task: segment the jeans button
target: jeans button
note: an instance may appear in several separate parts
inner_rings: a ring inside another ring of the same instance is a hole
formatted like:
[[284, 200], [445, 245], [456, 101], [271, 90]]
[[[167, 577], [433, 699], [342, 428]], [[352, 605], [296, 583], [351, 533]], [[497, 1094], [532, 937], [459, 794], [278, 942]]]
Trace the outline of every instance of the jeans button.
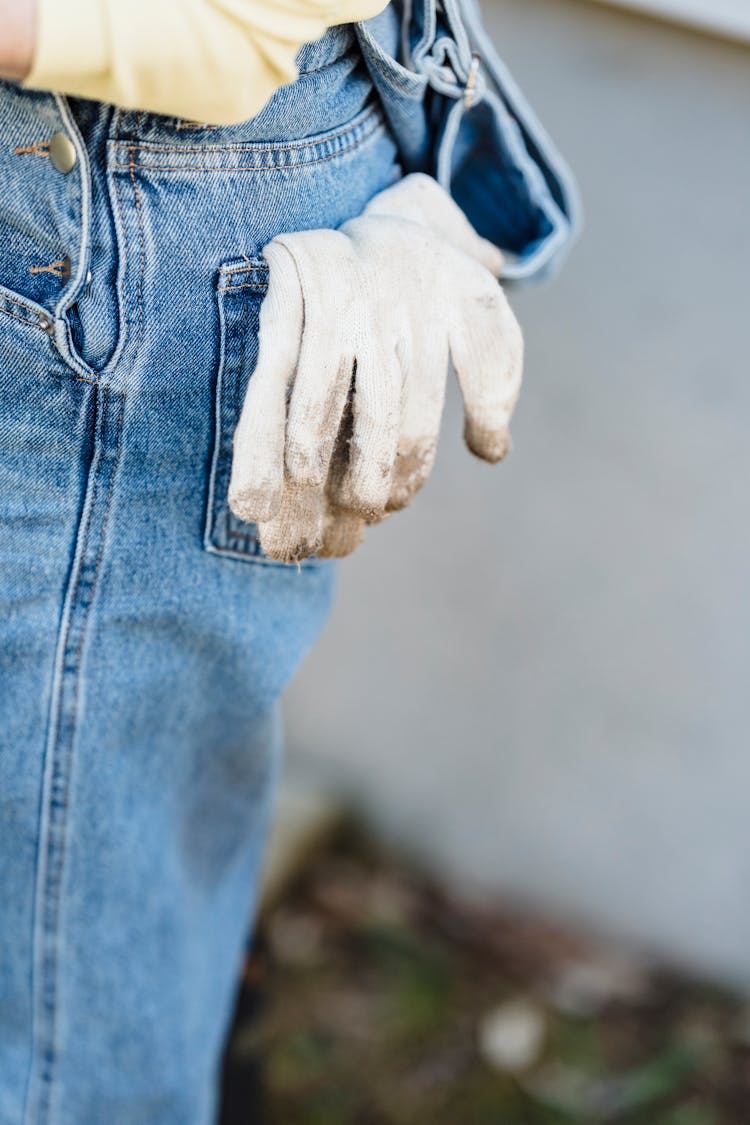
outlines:
[[71, 172], [77, 163], [77, 156], [75, 148], [69, 137], [64, 132], [56, 132], [49, 141], [49, 153], [51, 161], [56, 170], [65, 175]]

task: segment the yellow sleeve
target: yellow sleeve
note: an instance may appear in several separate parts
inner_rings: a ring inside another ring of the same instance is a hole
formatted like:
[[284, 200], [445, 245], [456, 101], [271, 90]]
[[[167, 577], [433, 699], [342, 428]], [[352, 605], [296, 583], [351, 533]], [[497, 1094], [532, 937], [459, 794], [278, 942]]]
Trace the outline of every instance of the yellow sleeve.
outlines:
[[295, 57], [302, 44], [316, 41], [328, 26], [368, 18], [386, 6], [387, 0], [38, 0], [37, 37], [34, 61], [25, 86], [213, 124], [235, 124], [256, 114], [276, 89], [297, 77]]

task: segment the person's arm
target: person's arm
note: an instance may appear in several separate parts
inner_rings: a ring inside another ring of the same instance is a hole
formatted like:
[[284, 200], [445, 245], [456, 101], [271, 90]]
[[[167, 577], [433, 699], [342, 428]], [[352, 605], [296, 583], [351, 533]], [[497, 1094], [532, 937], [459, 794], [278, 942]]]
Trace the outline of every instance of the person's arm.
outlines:
[[0, 0], [0, 79], [12, 81], [22, 81], [31, 69], [35, 39], [36, 0]]
[[[45, 0], [0, 0], [0, 76], [23, 81], [26, 86], [219, 125], [241, 122], [257, 113], [276, 89], [297, 78], [296, 55], [302, 44], [315, 41], [332, 24], [368, 18], [385, 7], [385, 0], [235, 0]], [[28, 50], [37, 28], [31, 60]]]

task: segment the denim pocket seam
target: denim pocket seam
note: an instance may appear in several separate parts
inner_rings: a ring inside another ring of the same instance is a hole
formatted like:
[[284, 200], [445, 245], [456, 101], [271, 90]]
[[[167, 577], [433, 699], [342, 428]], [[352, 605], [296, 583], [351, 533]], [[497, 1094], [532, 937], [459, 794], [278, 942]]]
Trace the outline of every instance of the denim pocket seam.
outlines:
[[43, 332], [45, 331], [39, 322], [20, 315], [0, 305], [0, 314], [6, 316], [30, 327]]
[[[375, 101], [360, 118], [346, 128], [331, 134], [323, 134], [317, 139], [309, 139], [296, 144], [277, 146], [251, 142], [220, 147], [208, 146], [184, 148], [116, 141], [111, 142], [116, 152], [112, 165], [117, 171], [130, 171], [135, 168], [148, 172], [196, 172], [226, 174], [282, 172], [294, 170], [330, 161], [354, 152], [386, 131], [387, 126], [380, 104]], [[153, 163], [143, 157], [178, 158], [186, 154], [203, 154], [208, 157], [215, 157], [223, 154], [246, 155], [248, 162], [235, 164], [190, 163]], [[303, 158], [281, 162], [273, 159], [284, 153], [300, 153]], [[128, 153], [128, 161], [122, 161], [121, 148]], [[335, 151], [327, 151], [333, 143]]]
[[170, 173], [199, 172], [206, 174], [222, 174], [226, 175], [282, 173], [308, 167], [338, 159], [357, 150], [381, 132], [386, 131], [383, 123], [378, 129], [374, 129], [348, 146], [337, 149], [335, 153], [308, 160], [302, 160], [287, 164], [276, 164], [244, 166], [223, 165], [219, 166], [195, 165], [156, 165], [134, 161], [126, 164], [116, 163], [112, 166], [119, 171], [128, 171], [132, 168], [137, 168], [145, 172]]
[[45, 327], [45, 320], [51, 321], [51, 316], [40, 306], [35, 305], [32, 301], [26, 299], [21, 295], [6, 287], [0, 285], [0, 313], [19, 321], [48, 335], [48, 331]]
[[249, 288], [267, 290], [268, 286], [267, 282], [262, 283], [256, 282], [246, 282], [239, 284], [232, 284], [222, 287], [219, 292], [227, 293]]
[[354, 119], [330, 132], [323, 132], [314, 137], [303, 138], [283, 144], [266, 141], [237, 141], [223, 145], [199, 145], [187, 146], [145, 141], [139, 142], [137, 138], [130, 138], [126, 140], [115, 139], [112, 143], [114, 148], [136, 149], [147, 152], [179, 154], [184, 153], [213, 153], [254, 151], [271, 154], [299, 149], [313, 149], [365, 128], [372, 120], [380, 115], [378, 103], [373, 101], [369, 106], [364, 107]]
[[[268, 266], [263, 258], [234, 259], [218, 268], [215, 290], [220, 322], [220, 349], [213, 408], [214, 418], [214, 442], [209, 469], [207, 495], [203, 534], [203, 546], [208, 553], [246, 563], [288, 570], [295, 565], [269, 559], [263, 554], [258, 534], [251, 524], [246, 525], [247, 531], [234, 530], [231, 523], [238, 519], [228, 510], [225, 493], [228, 482], [227, 462], [231, 455], [232, 434], [226, 423], [225, 413], [230, 394], [232, 398], [230, 412], [236, 425], [241, 407], [239, 399], [242, 371], [246, 362], [244, 351], [245, 334], [252, 330], [246, 316], [241, 317], [238, 328], [242, 338], [238, 343], [238, 329], [230, 330], [227, 320], [227, 307], [232, 295], [238, 291], [253, 289], [259, 298], [258, 308], [267, 289]], [[261, 279], [225, 284], [225, 279], [255, 272], [261, 275]], [[314, 569], [323, 565], [323, 560], [311, 559], [300, 563], [301, 569]], [[228, 345], [237, 348], [241, 348], [230, 357]], [[238, 540], [248, 544], [244, 550], [236, 546]]]

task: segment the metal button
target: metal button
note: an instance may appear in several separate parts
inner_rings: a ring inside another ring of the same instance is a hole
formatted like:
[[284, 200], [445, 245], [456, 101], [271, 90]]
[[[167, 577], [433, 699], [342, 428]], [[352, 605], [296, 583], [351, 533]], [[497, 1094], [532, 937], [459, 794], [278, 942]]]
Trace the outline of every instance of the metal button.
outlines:
[[77, 156], [75, 148], [69, 137], [63, 132], [56, 132], [49, 141], [49, 153], [52, 164], [58, 172], [66, 175], [72, 171], [77, 161]]

